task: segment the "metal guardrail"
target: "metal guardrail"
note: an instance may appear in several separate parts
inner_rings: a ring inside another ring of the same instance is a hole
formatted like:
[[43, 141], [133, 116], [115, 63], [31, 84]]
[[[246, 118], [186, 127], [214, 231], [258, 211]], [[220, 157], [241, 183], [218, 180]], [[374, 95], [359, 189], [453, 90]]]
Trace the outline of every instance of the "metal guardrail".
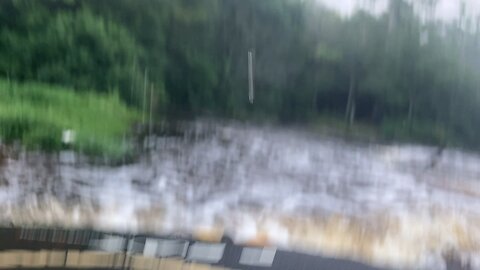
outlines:
[[280, 250], [270, 247], [252, 247], [236, 245], [226, 237], [220, 242], [205, 242], [169, 236], [137, 235], [126, 235], [88, 230], [40, 229], [17, 228], [0, 229], [0, 268], [5, 269], [137, 269], [148, 270], [152, 269], [183, 270], [190, 269], [195, 270], [212, 270], [229, 269], [262, 270], [272, 269], [287, 270], [333, 269], [354, 270], [371, 270], [378, 269], [356, 262], [322, 257]]

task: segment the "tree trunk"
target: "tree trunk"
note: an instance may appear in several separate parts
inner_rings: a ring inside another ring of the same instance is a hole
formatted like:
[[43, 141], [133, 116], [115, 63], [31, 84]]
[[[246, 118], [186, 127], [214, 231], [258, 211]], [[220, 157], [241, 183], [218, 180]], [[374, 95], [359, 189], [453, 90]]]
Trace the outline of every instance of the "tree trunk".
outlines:
[[145, 68], [144, 73], [144, 83], [143, 96], [142, 113], [142, 125], [145, 125], [146, 118], [145, 113], [146, 115], [146, 108], [147, 90], [147, 78], [148, 70], [149, 69]]
[[354, 72], [351, 72], [349, 83], [349, 90], [347, 103], [345, 115], [345, 119], [347, 122], [349, 127], [353, 124], [355, 115], [355, 77]]
[[408, 131], [411, 132], [413, 123], [413, 118], [414, 104], [414, 100], [412, 94], [411, 94], [409, 98], [408, 116]]
[[354, 98], [352, 101], [352, 105], [351, 107], [349, 119], [348, 126], [351, 127], [353, 125], [355, 117], [356, 109], [356, 104]]

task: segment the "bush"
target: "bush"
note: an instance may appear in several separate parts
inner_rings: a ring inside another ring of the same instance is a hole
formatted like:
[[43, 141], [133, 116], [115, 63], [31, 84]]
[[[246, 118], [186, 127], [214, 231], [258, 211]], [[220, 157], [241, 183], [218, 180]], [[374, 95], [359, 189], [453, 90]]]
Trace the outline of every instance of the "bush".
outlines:
[[[138, 89], [142, 87], [143, 77], [138, 66], [142, 58], [143, 51], [137, 44], [131, 33], [123, 26], [105, 18], [94, 14], [87, 8], [49, 12], [42, 3], [25, 3], [26, 7], [20, 7], [17, 25], [24, 21], [28, 26], [24, 32], [14, 28], [0, 27], [0, 75], [12, 78], [18, 81], [35, 81], [60, 85], [78, 90], [90, 89], [99, 92], [105, 92], [117, 88], [121, 98], [130, 104], [141, 105], [141, 91], [132, 91], [133, 88]], [[31, 16], [35, 16], [35, 22], [30, 22]]]

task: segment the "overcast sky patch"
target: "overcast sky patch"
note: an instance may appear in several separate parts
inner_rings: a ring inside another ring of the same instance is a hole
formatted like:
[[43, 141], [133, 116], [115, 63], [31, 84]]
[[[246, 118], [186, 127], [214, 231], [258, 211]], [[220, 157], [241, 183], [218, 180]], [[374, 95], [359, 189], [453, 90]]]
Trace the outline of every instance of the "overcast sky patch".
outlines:
[[[460, 4], [462, 0], [439, 0], [436, 10], [436, 17], [445, 20], [450, 21], [458, 17], [460, 9]], [[317, 0], [323, 3], [327, 6], [336, 10], [344, 15], [348, 15], [352, 13], [357, 5], [362, 0]], [[480, 13], [480, 0], [465, 0], [466, 8], [468, 15], [474, 17], [478, 16]], [[388, 4], [388, 0], [377, 0], [375, 6], [374, 13], [380, 13], [384, 11]]]

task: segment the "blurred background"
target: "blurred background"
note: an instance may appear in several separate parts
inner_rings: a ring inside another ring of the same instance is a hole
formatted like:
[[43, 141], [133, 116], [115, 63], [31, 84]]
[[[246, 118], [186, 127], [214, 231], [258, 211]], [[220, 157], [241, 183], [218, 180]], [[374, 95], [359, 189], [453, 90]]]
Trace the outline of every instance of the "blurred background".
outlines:
[[[0, 222], [6, 226], [87, 228], [136, 233], [177, 233], [208, 239], [229, 235], [234, 242], [282, 248], [340, 258], [346, 258], [393, 269], [480, 269], [480, 79], [480, 2], [457, 0], [262, 0], [116, 0], [2, 0], [0, 6]], [[454, 260], [458, 268], [449, 268]]]

